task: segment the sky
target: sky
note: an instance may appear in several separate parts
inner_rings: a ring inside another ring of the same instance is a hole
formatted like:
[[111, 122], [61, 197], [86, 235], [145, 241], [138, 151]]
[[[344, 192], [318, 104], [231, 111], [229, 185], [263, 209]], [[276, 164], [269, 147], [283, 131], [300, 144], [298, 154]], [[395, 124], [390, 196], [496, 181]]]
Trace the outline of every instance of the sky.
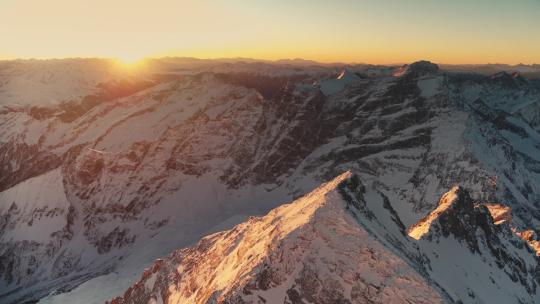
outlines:
[[201, 0], [195, 1], [173, 0], [0, 0], [0, 59], [25, 58], [110, 57], [128, 60], [135, 60], [145, 57], [174, 56], [206, 58], [223, 58], [240, 57], [266, 59], [303, 58], [322, 62], [377, 63], [383, 64], [411, 62], [422, 59], [451, 64], [494, 63], [523, 64], [540, 63], [540, 0], [343, 0], [324, 1], [316, 0]]

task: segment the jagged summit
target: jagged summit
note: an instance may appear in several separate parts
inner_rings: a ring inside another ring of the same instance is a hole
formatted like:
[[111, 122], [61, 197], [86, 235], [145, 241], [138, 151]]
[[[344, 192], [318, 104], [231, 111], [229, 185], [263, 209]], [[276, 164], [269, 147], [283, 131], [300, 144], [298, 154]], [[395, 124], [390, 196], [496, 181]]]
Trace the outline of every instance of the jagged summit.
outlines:
[[421, 60], [423, 61], [418, 61], [410, 64], [401, 66], [401, 67], [394, 71], [393, 75], [396, 77], [399, 77], [407, 75], [416, 76], [420, 76], [424, 75], [438, 72], [439, 68], [437, 64], [432, 63], [429, 61]]
[[344, 201], [338, 190], [346, 180], [350, 186], [358, 183], [350, 180], [351, 174], [346, 172], [296, 201], [278, 208], [261, 218], [252, 218], [231, 230], [206, 237], [195, 247], [177, 251], [165, 260], [159, 260], [144, 273], [140, 281], [126, 291], [123, 297], [112, 300], [112, 304], [137, 303], [338, 303], [428, 303], [442, 303], [442, 299], [415, 270], [368, 234], [346, 208], [350, 202]]
[[[456, 186], [444, 194], [439, 202], [438, 207], [417, 223], [411, 226], [408, 230], [408, 235], [416, 240], [425, 239], [431, 240], [442, 236], [447, 238], [451, 235], [457, 239], [466, 241], [474, 252], [479, 250], [477, 229], [482, 230], [487, 237], [496, 237], [497, 234], [502, 232], [502, 235], [511, 234], [508, 222], [508, 209], [505, 212], [492, 210], [494, 205], [487, 206], [474, 203], [468, 191], [462, 187]], [[496, 215], [496, 219], [491, 215]]]
[[[465, 241], [471, 250], [475, 252], [480, 251], [477, 230], [481, 229], [487, 238], [497, 238], [501, 226], [496, 225], [492, 216], [489, 210], [486, 206], [474, 203], [467, 190], [459, 186], [455, 186], [449, 191], [443, 195], [437, 208], [417, 223], [410, 227], [408, 231], [408, 235], [416, 240], [425, 239], [431, 240], [435, 238], [452, 236], [459, 240]], [[511, 234], [508, 226], [504, 226], [506, 229], [503, 234]], [[498, 243], [499, 239], [494, 241]]]
[[520, 73], [516, 71], [511, 73], [506, 71], [502, 71], [497, 73], [490, 76], [490, 80], [495, 83], [506, 87], [519, 87], [519, 86], [527, 84], [528, 82]]
[[440, 216], [453, 206], [462, 203], [466, 203], [466, 201], [457, 198], [460, 194], [462, 195], [463, 191], [457, 185], [449, 191], [443, 195], [436, 209], [431, 212], [425, 217], [417, 223], [412, 226], [408, 229], [408, 235], [413, 238], [418, 240], [428, 233], [434, 223], [434, 221], [438, 220]]
[[[539, 259], [535, 257], [535, 246], [534, 237], [527, 233], [523, 235], [511, 228], [508, 209], [492, 204], [488, 207], [482, 204], [474, 203], [468, 191], [462, 187], [456, 186], [442, 196], [437, 208], [408, 229], [408, 234], [428, 256], [432, 277], [436, 279], [445, 290], [464, 291], [469, 295], [469, 303], [536, 303], [539, 299], [537, 292], [538, 285], [540, 281], [537, 274], [539, 267]], [[468, 274], [459, 281], [455, 280], [445, 272], [452, 263], [452, 271], [462, 271]], [[486, 280], [481, 288], [473, 277], [489, 277], [490, 281]], [[520, 282], [514, 287], [510, 287], [511, 282]], [[498, 294], [491, 288], [499, 286]], [[459, 261], [468, 261], [458, 266]], [[490, 268], [489, 273], [485, 269]]]
[[439, 69], [438, 65], [433, 63], [429, 61], [421, 60], [410, 64], [408, 68], [410, 72], [423, 73], [434, 73], [438, 71]]
[[522, 231], [512, 225], [511, 207], [499, 204], [485, 204], [489, 211], [493, 219], [495, 225], [506, 224], [510, 225], [511, 229], [516, 235], [522, 239], [535, 251], [537, 256], [540, 256], [540, 240], [536, 232], [530, 229]]

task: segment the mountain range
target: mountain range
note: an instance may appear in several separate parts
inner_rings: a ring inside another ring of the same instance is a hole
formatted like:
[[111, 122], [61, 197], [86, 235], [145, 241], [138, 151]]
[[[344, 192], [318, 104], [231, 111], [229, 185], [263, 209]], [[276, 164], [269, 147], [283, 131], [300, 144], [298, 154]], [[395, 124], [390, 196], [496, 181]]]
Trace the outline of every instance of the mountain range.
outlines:
[[0, 62], [0, 303], [481, 303], [540, 303], [540, 81], [536, 78], [537, 66], [439, 66], [426, 60], [398, 66], [326, 64], [298, 60], [270, 62], [239, 60], [200, 60], [185, 58], [150, 59], [131, 69], [107, 59], [25, 60]]

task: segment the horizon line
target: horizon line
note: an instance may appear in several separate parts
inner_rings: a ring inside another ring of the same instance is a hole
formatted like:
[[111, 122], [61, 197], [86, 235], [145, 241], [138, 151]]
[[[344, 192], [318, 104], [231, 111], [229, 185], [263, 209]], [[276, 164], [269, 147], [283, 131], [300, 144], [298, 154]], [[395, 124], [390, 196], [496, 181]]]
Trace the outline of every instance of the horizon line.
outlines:
[[[427, 59], [423, 59], [413, 60], [409, 62], [381, 63], [376, 63], [353, 61], [328, 61], [328, 62], [302, 58], [298, 57], [292, 58], [268, 59], [251, 57], [203, 57], [183, 56], [165, 55], [163, 56], [151, 56], [141, 57], [137, 62], [148, 60], [171, 59], [185, 59], [211, 61], [243, 61], [247, 60], [255, 62], [275, 63], [279, 63], [287, 61], [296, 62], [304, 61], [319, 65], [368, 65], [391, 66], [399, 66], [421, 61], [428, 61], [438, 65], [455, 66], [472, 66], [495, 65], [518, 66], [535, 66], [540, 65], [540, 63], [506, 63], [502, 62], [474, 63], [449, 63], [432, 61]], [[0, 61], [28, 61], [81, 60], [117, 60], [122, 61], [122, 58], [111, 56], [67, 56], [65, 57], [0, 57]]]

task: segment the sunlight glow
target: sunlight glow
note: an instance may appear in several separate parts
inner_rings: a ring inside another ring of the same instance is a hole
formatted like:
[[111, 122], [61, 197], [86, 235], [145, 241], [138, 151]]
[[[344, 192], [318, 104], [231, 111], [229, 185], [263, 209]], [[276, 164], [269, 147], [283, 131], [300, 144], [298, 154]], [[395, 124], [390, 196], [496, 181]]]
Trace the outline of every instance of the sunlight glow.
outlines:
[[123, 55], [121, 56], [120, 56], [116, 59], [121, 63], [127, 65], [136, 65], [140, 64], [143, 60], [144, 59], [142, 56], [134, 55]]
[[142, 72], [142, 71], [145, 67], [145, 62], [144, 58], [126, 57], [124, 58], [118, 58], [114, 59], [115, 69], [116, 67], [117, 72], [121, 73], [122, 74], [133, 74]]

